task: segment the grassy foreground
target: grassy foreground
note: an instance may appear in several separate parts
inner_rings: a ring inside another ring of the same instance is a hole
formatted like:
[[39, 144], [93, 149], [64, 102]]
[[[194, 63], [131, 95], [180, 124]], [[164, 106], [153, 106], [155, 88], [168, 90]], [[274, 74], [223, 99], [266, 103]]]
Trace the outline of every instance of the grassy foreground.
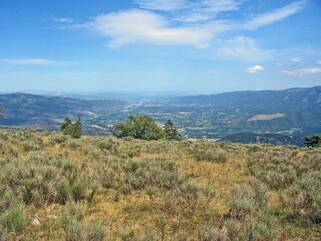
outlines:
[[72, 139], [57, 133], [35, 133], [23, 131], [0, 130], [0, 240], [62, 240], [71, 241], [132, 240], [150, 241], [155, 240], [200, 240], [207, 241], [248, 240], [258, 241], [271, 240], [321, 240], [321, 151], [314, 149], [300, 149], [295, 147], [262, 145], [245, 145], [224, 143], [200, 142], [141, 141], [129, 139], [116, 139], [109, 137], [83, 137], [79, 139]]

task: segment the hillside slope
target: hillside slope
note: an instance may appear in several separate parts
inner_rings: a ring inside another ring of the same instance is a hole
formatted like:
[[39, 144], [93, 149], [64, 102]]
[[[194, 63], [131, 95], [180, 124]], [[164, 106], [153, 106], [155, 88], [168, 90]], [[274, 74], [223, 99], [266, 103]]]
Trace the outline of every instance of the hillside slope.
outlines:
[[0, 120], [0, 124], [8, 126], [39, 126], [45, 129], [56, 129], [65, 117], [68, 116], [75, 117], [79, 112], [85, 120], [89, 121], [92, 119], [98, 119], [101, 114], [109, 113], [113, 113], [124, 107], [128, 103], [117, 99], [113, 100], [109, 99], [101, 100], [89, 100], [78, 98], [34, 95], [19, 93], [9, 94], [0, 95], [0, 105], [6, 109], [4, 119]]
[[71, 139], [57, 133], [34, 133], [26, 131], [0, 130], [0, 240], [78, 240], [82, 241], [125, 240], [251, 240], [259, 241], [272, 240], [319, 240], [321, 232], [320, 221], [321, 213], [319, 185], [321, 181], [321, 152], [316, 150], [260, 145], [247, 145], [207, 142], [183, 142], [123, 140], [119, 139], [87, 136], [80, 139]]
[[293, 111], [306, 110], [313, 110], [321, 108], [321, 86], [315, 86], [317, 87], [305, 88], [297, 88], [282, 90], [245, 91], [233, 92], [211, 95], [189, 96], [179, 98], [180, 103], [196, 105], [209, 105], [217, 107], [233, 108], [256, 109], [264, 109], [272, 113], [280, 112], [289, 110]]

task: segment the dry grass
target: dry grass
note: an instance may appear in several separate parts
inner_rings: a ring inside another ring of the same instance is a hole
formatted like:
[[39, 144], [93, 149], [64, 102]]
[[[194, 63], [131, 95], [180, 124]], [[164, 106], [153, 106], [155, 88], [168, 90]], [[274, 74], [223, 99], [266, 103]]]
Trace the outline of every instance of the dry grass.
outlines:
[[[321, 225], [307, 221], [307, 217], [298, 215], [289, 203], [285, 201], [292, 181], [286, 182], [280, 189], [273, 183], [268, 182], [266, 177], [271, 174], [269, 165], [282, 165], [272, 160], [282, 157], [288, 160], [286, 165], [294, 168], [296, 177], [304, 173], [320, 171], [320, 165], [311, 160], [318, 157], [318, 151], [280, 147], [202, 142], [192, 143], [183, 142], [120, 140], [110, 138], [85, 136], [79, 140], [74, 140], [55, 133], [35, 133], [16, 131], [0, 130], [0, 136], [2, 141], [0, 163], [1, 169], [0, 190], [15, 190], [16, 186], [10, 188], [4, 183], [8, 179], [6, 169], [11, 168], [10, 163], [29, 163], [29, 171], [34, 170], [36, 176], [42, 180], [46, 176], [37, 167], [44, 165], [57, 173], [57, 180], [48, 179], [48, 187], [55, 191], [61, 179], [66, 179], [70, 186], [66, 187], [68, 199], [65, 203], [58, 201], [41, 189], [37, 195], [32, 191], [28, 202], [21, 200], [19, 193], [13, 193], [14, 197], [23, 207], [23, 214], [29, 222], [22, 231], [9, 230], [5, 224], [0, 225], [0, 234], [7, 240], [68, 240], [66, 230], [60, 218], [67, 212], [68, 219], [75, 220], [73, 228], [79, 225], [84, 230], [93, 229], [96, 236], [92, 241], [98, 240], [101, 225], [93, 222], [98, 220], [105, 228], [104, 240], [247, 240], [247, 236], [250, 232], [254, 240], [318, 240]], [[246, 205], [253, 205], [253, 211], [247, 213], [243, 210], [242, 219], [236, 214], [231, 214], [231, 191], [241, 185], [249, 196], [242, 201]], [[258, 189], [250, 183], [261, 181], [268, 189], [266, 194], [255, 194]], [[19, 188], [33, 188], [34, 177], [28, 176], [25, 184], [19, 184]], [[80, 220], [70, 214], [71, 207], [80, 210], [83, 214]], [[87, 230], [78, 234], [78, 240], [88, 240]], [[148, 174], [153, 171], [154, 163], [157, 167], [155, 178], [159, 175], [162, 179], [155, 179]], [[170, 163], [176, 163], [178, 170], [166, 171]], [[258, 202], [265, 195], [269, 202], [264, 206]], [[40, 226], [35, 226], [31, 224], [35, 217], [39, 218]], [[135, 164], [140, 168], [139, 176], [135, 176]], [[45, 157], [38, 161], [34, 157], [40, 153]], [[74, 188], [79, 194], [72, 193], [69, 188]], [[128, 179], [136, 184], [129, 186]], [[239, 230], [233, 235], [232, 230]], [[204, 156], [201, 151], [207, 151]], [[272, 174], [279, 177], [277, 172]], [[26, 147], [21, 144], [27, 142]], [[176, 180], [177, 176], [182, 179]]]

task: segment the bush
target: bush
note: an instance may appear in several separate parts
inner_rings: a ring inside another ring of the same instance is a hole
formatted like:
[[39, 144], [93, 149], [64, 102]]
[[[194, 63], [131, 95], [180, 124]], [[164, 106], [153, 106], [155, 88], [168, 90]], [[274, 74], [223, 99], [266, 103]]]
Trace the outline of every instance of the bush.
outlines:
[[88, 223], [83, 223], [83, 214], [81, 210], [77, 207], [73, 205], [69, 207], [61, 214], [60, 221], [64, 231], [64, 240], [67, 241], [103, 241], [106, 235], [105, 230], [105, 226], [101, 223], [97, 221], [93, 221]]
[[240, 186], [235, 189], [231, 192], [230, 198], [228, 204], [230, 208], [230, 213], [228, 218], [224, 222], [224, 226], [228, 229], [229, 238], [232, 240], [252, 240], [256, 241], [269, 240], [274, 240], [275, 236], [274, 222], [274, 218], [270, 214], [268, 207], [267, 198], [267, 190], [264, 185], [257, 183], [251, 183], [250, 185]]
[[99, 149], [104, 151], [105, 150], [109, 152], [113, 155], [117, 155], [119, 152], [119, 145], [120, 145], [118, 141], [112, 138], [107, 138], [106, 140], [102, 141], [101, 140], [98, 144]]
[[16, 235], [18, 235], [25, 229], [29, 222], [28, 221], [26, 217], [24, 216], [23, 211], [22, 205], [18, 204], [14, 204], [14, 205], [5, 210], [4, 212], [0, 214], [0, 236], [6, 237], [8, 234], [12, 233]]
[[60, 134], [58, 135], [53, 135], [49, 137], [48, 143], [52, 145], [57, 144], [61, 144], [65, 142], [68, 138], [65, 136]]
[[152, 160], [136, 161], [130, 161], [126, 164], [125, 171], [126, 173], [125, 178], [125, 182], [129, 190], [140, 190], [144, 189], [148, 187], [156, 187], [165, 190], [173, 190], [179, 186], [185, 181], [183, 176], [179, 173], [177, 164], [174, 162], [161, 159], [150, 159]]
[[206, 241], [230, 241], [230, 238], [229, 238], [227, 229], [224, 227], [220, 229], [221, 228], [216, 228], [212, 226], [205, 226], [205, 227], [202, 231], [199, 236], [199, 240]]
[[143, 115], [139, 116], [129, 116], [127, 121], [124, 123], [118, 123], [114, 125], [113, 130], [113, 135], [119, 138], [128, 137], [132, 137], [136, 139], [149, 140], [156, 140], [163, 139], [165, 135], [163, 130], [157, 125], [151, 117]]
[[228, 160], [228, 156], [226, 151], [217, 146], [210, 143], [198, 143], [193, 145], [190, 151], [193, 157], [196, 161], [207, 161], [219, 163], [224, 163]]
[[314, 223], [321, 224], [321, 194], [320, 190], [321, 184], [321, 171], [317, 171], [313, 173], [308, 173], [304, 175], [299, 179], [295, 181], [288, 191], [289, 197], [289, 204], [297, 214], [308, 218]]
[[105, 227], [102, 223], [95, 221], [89, 223], [85, 226], [84, 231], [85, 240], [88, 241], [103, 241], [105, 238], [106, 234], [105, 229], [106, 229]]

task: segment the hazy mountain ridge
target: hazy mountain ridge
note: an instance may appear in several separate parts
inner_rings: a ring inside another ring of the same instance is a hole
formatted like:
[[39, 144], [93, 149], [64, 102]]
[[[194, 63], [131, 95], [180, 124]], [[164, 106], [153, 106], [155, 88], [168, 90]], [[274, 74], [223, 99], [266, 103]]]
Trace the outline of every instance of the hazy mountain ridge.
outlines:
[[[272, 91], [250, 91], [234, 92], [211, 95], [176, 97], [152, 97], [144, 98], [140, 97], [136, 99], [117, 96], [118, 97], [107, 96], [99, 98], [81, 97], [47, 96], [18, 93], [0, 95], [0, 105], [6, 108], [5, 118], [0, 121], [0, 125], [13, 126], [40, 126], [44, 129], [57, 129], [60, 123], [65, 116], [75, 117], [79, 112], [82, 116], [86, 133], [109, 134], [113, 123], [125, 120], [129, 114], [148, 114], [160, 123], [164, 123], [167, 119], [172, 119], [182, 130], [187, 137], [220, 139], [230, 135], [241, 133], [264, 133], [281, 134], [285, 136], [294, 136], [300, 139], [305, 135], [321, 131], [320, 123], [321, 111], [321, 86], [308, 88], [300, 88]], [[283, 118], [270, 118], [277, 116]], [[291, 137], [286, 143], [291, 142]], [[246, 137], [243, 142], [247, 142]], [[298, 141], [293, 141], [294, 145]]]
[[251, 91], [242, 91], [225, 93], [210, 95], [186, 96], [178, 99], [179, 104], [180, 103], [199, 105], [209, 105], [218, 107], [235, 108], [253, 108], [264, 109], [271, 112], [278, 111], [287, 110], [287, 108], [291, 108], [291, 110], [296, 110], [320, 108], [321, 106], [321, 86], [315, 86], [317, 87], [303, 88], [295, 88], [283, 90], [273, 90]]
[[60, 122], [67, 115], [74, 116], [79, 113], [85, 116], [95, 115], [109, 111], [114, 111], [122, 108], [126, 103], [125, 101], [117, 100], [87, 100], [79, 98], [56, 96], [47, 96], [18, 93], [8, 94], [0, 95], [0, 106], [2, 106], [6, 109], [5, 118], [1, 120], [1, 124], [10, 126], [15, 125], [54, 125]]

